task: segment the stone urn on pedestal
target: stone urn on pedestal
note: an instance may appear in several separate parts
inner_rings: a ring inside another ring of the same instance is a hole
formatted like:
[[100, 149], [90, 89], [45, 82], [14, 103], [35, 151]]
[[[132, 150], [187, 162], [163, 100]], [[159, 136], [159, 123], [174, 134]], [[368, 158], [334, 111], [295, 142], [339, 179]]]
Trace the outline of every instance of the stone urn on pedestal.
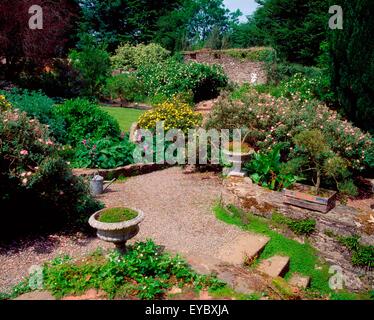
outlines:
[[144, 219], [144, 213], [140, 210], [120, 207], [118, 208], [109, 208], [101, 210], [92, 215], [89, 220], [89, 225], [97, 230], [97, 235], [101, 240], [115, 244], [117, 250], [122, 253], [126, 252], [126, 242], [136, 236], [139, 231], [139, 225]]
[[224, 146], [222, 151], [228, 163], [232, 164], [232, 167], [226, 168], [227, 172], [226, 172], [228, 176], [233, 176], [242, 177], [246, 176], [246, 172], [243, 170], [244, 164], [250, 160], [252, 155], [255, 151], [249, 144], [245, 143], [240, 144], [237, 151], [233, 143], [229, 143]]

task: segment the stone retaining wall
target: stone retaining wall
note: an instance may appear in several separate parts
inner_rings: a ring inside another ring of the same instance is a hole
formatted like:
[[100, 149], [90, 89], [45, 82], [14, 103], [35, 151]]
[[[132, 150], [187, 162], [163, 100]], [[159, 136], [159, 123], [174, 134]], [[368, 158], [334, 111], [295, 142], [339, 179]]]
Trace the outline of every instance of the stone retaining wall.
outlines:
[[156, 171], [165, 169], [171, 166], [167, 164], [161, 164], [151, 163], [149, 164], [134, 164], [114, 169], [73, 169], [74, 175], [84, 177], [92, 177], [97, 174], [103, 177], [107, 180], [122, 177], [128, 177], [140, 175], [150, 173]]
[[308, 218], [316, 220], [316, 231], [307, 239], [330, 266], [334, 266], [340, 268], [342, 272], [345, 288], [355, 291], [365, 291], [374, 288], [374, 270], [369, 270], [365, 268], [353, 266], [351, 262], [351, 253], [335, 239], [325, 234], [326, 231], [332, 231], [335, 235], [345, 236], [360, 235], [362, 243], [369, 245], [374, 245], [374, 233], [371, 228], [368, 229], [363, 225], [361, 217], [368, 214], [347, 206], [338, 205], [332, 210], [326, 214], [311, 211], [289, 205], [283, 204], [283, 194], [280, 192], [273, 192], [253, 184], [249, 178], [242, 179], [236, 178], [229, 178], [224, 181], [225, 188], [230, 191], [229, 197], [221, 199], [226, 203], [232, 203], [242, 208], [255, 214], [269, 219], [275, 211], [282, 214], [287, 217], [295, 219], [303, 219]]
[[217, 51], [212, 51], [207, 50], [203, 51], [190, 52], [184, 53], [184, 59], [186, 62], [195, 61], [199, 63], [203, 63], [211, 65], [216, 64], [221, 65], [229, 79], [234, 82], [240, 84], [246, 83], [267, 84], [267, 74], [264, 62], [258, 62], [242, 60], [238, 59], [225, 55], [222, 53], [217, 53]]
[[281, 213], [287, 217], [294, 219], [303, 219], [308, 218], [317, 220], [317, 230], [323, 233], [328, 230], [333, 232], [338, 235], [345, 236], [349, 236], [355, 234], [361, 236], [363, 243], [374, 245], [374, 233], [365, 228], [360, 217], [366, 212], [361, 212], [354, 208], [338, 204], [335, 208], [326, 214], [312, 211], [283, 203], [283, 193], [270, 191], [254, 184], [249, 178], [241, 179], [230, 178], [223, 181], [226, 188], [235, 194], [238, 198], [241, 206], [245, 209], [263, 217], [270, 218], [274, 211]]

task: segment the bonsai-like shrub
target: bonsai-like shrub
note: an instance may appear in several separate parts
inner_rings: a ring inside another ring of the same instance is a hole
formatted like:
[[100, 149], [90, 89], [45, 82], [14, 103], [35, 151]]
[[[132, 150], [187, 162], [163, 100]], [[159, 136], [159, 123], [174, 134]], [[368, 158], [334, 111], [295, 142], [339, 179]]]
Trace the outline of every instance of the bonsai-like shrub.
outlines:
[[62, 119], [64, 122], [66, 133], [64, 140], [65, 144], [70, 144], [74, 147], [78, 145], [84, 140], [92, 139], [93, 140], [104, 139], [110, 137], [114, 137], [116, 138], [120, 136], [120, 130], [117, 121], [96, 105], [96, 104], [84, 99], [67, 100], [64, 104], [57, 106], [54, 110], [55, 114]]
[[0, 200], [2, 225], [7, 226], [1, 233], [0, 238], [19, 235], [24, 232], [51, 231], [69, 223], [72, 227], [80, 220], [86, 221], [91, 214], [102, 206], [90, 196], [88, 187], [81, 178], [75, 177], [66, 162], [58, 156], [58, 147], [50, 137], [47, 128], [36, 120], [30, 118], [24, 113], [15, 110], [0, 112]]
[[110, 96], [113, 99], [120, 99], [122, 106], [126, 102], [131, 102], [143, 100], [144, 96], [144, 87], [140, 79], [133, 75], [127, 74], [120, 74], [112, 77], [108, 78], [106, 86], [104, 92], [106, 96]]
[[[305, 171], [310, 172], [314, 172], [314, 177], [312, 177], [312, 181], [315, 187], [315, 193], [319, 195], [321, 184], [323, 177], [332, 178], [336, 184], [339, 191], [348, 192], [352, 195], [357, 194], [357, 188], [355, 188], [353, 182], [349, 180], [352, 188], [347, 188], [347, 180], [350, 175], [346, 161], [331, 151], [322, 132], [318, 130], [310, 130], [299, 133], [294, 139], [297, 148], [295, 153], [301, 153], [304, 161]], [[342, 181], [342, 191], [339, 187]]]
[[202, 124], [202, 116], [199, 112], [194, 112], [192, 108], [188, 104], [181, 102], [176, 98], [165, 102], [155, 106], [155, 108], [151, 110], [144, 113], [139, 119], [139, 126], [144, 129], [155, 129], [158, 122], [164, 122], [164, 127], [165, 131], [172, 129], [179, 129], [186, 133], [187, 133], [189, 129], [197, 127]]

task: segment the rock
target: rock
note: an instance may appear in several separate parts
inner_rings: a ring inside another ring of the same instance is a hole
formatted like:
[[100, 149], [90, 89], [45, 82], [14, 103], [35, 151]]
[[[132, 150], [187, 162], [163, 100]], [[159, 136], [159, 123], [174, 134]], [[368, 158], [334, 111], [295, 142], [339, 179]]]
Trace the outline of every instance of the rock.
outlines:
[[309, 276], [304, 276], [294, 273], [289, 281], [289, 284], [294, 287], [296, 287], [302, 289], [306, 289], [308, 288], [310, 284], [310, 280], [311, 280]]
[[286, 274], [289, 269], [289, 265], [290, 259], [289, 257], [279, 256], [274, 256], [270, 258], [262, 261], [257, 268], [257, 270], [273, 278], [280, 277], [281, 277], [285, 274]]
[[254, 234], [248, 233], [239, 236], [231, 242], [222, 247], [218, 253], [217, 258], [227, 263], [235, 265], [241, 265], [245, 262], [252, 262], [264, 249], [267, 244], [270, 240], [269, 238], [261, 235]]
[[80, 296], [68, 296], [63, 298], [62, 300], [104, 300], [106, 296], [107, 295], [103, 292], [98, 291], [94, 289], [90, 289], [84, 294]]
[[176, 294], [180, 294], [182, 293], [182, 289], [178, 287], [173, 287], [168, 293], [173, 295]]
[[51, 294], [47, 291], [33, 291], [35, 292], [30, 292], [19, 296], [13, 300], [25, 300], [23, 301], [30, 300], [56, 300], [56, 298]]

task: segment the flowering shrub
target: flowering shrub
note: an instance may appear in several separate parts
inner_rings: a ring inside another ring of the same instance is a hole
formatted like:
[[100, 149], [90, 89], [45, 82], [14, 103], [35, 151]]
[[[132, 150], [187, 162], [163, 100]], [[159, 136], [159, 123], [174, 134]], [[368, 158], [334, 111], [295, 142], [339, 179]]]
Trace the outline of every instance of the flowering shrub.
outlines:
[[159, 45], [152, 43], [147, 45], [141, 44], [135, 46], [131, 46], [130, 44], [124, 43], [116, 49], [115, 55], [111, 57], [112, 65], [114, 69], [121, 69], [126, 70], [135, 69], [135, 70], [145, 63], [153, 64], [157, 63], [166, 59], [170, 56], [170, 52]]
[[290, 98], [293, 96], [298, 95], [298, 97], [304, 101], [315, 99], [318, 99], [322, 101], [329, 102], [334, 99], [334, 94], [330, 89], [330, 85], [329, 80], [326, 76], [320, 75], [313, 77], [307, 77], [300, 73], [297, 73], [287, 81], [283, 81], [280, 85], [280, 95], [284, 97]]
[[4, 95], [0, 95], [0, 111], [4, 111], [9, 110], [12, 108], [11, 104], [7, 101]]
[[36, 119], [43, 124], [48, 125], [51, 133], [56, 140], [63, 143], [63, 137], [65, 133], [63, 119], [56, 116], [53, 112], [54, 105], [54, 101], [39, 91], [32, 91], [15, 89], [9, 92], [4, 92], [6, 98], [10, 101], [14, 108], [18, 109], [27, 113], [28, 116]]
[[292, 138], [304, 130], [320, 130], [325, 138], [327, 144], [332, 151], [347, 161], [348, 168], [359, 170], [364, 169], [366, 160], [374, 146], [370, 134], [366, 134], [344, 119], [336, 112], [315, 100], [304, 101], [296, 94], [290, 99], [273, 97], [267, 94], [259, 94], [255, 90], [251, 90], [238, 101], [222, 98], [218, 101], [206, 124], [208, 128], [226, 129], [243, 128], [250, 142], [257, 145], [263, 151], [269, 150], [278, 143], [284, 143], [285, 148], [292, 157], [292, 150], [296, 147]]
[[120, 134], [119, 126], [115, 119], [102, 110], [95, 104], [83, 99], [68, 100], [63, 104], [56, 107], [54, 111], [57, 116], [63, 119], [65, 126], [66, 134], [64, 138], [64, 143], [74, 146], [78, 145], [85, 139], [96, 140], [111, 137], [117, 138]]
[[127, 136], [123, 140], [113, 139], [103, 139], [96, 141], [83, 140], [81, 145], [77, 147], [72, 164], [74, 167], [81, 168], [94, 168], [109, 169], [127, 165], [133, 163], [133, 153], [135, 145], [130, 142]]
[[187, 134], [188, 129], [196, 127], [202, 124], [202, 116], [199, 112], [194, 112], [191, 107], [187, 104], [178, 100], [179, 99], [175, 98], [173, 100], [167, 101], [155, 106], [155, 108], [145, 113], [140, 117], [138, 122], [140, 127], [146, 129], [155, 129], [158, 122], [164, 122], [164, 127], [165, 131], [172, 129], [180, 129]]
[[161, 94], [170, 97], [177, 93], [192, 91], [195, 102], [198, 102], [207, 99], [215, 98], [219, 93], [220, 88], [227, 87], [228, 79], [220, 66], [210, 66], [193, 62], [186, 64], [171, 58], [163, 62], [142, 65], [137, 72], [138, 76], [142, 79], [148, 95], [151, 96]]
[[[15, 110], [0, 113], [0, 203], [2, 210], [2, 221], [4, 225], [16, 223], [17, 228], [11, 228], [13, 233], [15, 229], [19, 232], [53, 229], [67, 223], [73, 223], [82, 216], [86, 217], [101, 206], [91, 198], [87, 187], [83, 180], [73, 175], [66, 162], [58, 156], [58, 147], [50, 137], [47, 128], [36, 120], [30, 118], [24, 113]], [[0, 237], [10, 236], [4, 228]]]

